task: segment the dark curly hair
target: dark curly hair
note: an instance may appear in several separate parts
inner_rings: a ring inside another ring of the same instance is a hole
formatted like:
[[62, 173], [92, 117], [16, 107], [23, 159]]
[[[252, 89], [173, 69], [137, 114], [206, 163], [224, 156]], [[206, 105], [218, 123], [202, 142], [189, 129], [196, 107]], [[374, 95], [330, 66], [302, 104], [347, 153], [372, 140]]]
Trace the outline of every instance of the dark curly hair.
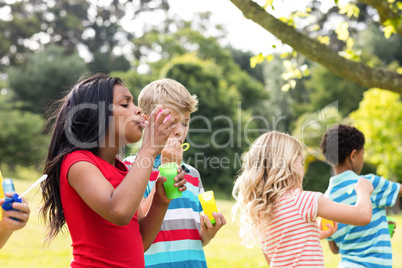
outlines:
[[335, 166], [339, 164], [343, 164], [347, 158], [351, 153], [354, 150], [360, 151], [364, 146], [365, 142], [365, 138], [363, 133], [354, 127], [340, 124], [332, 127], [327, 130], [322, 139], [320, 146], [325, 157], [327, 161], [331, 164]]

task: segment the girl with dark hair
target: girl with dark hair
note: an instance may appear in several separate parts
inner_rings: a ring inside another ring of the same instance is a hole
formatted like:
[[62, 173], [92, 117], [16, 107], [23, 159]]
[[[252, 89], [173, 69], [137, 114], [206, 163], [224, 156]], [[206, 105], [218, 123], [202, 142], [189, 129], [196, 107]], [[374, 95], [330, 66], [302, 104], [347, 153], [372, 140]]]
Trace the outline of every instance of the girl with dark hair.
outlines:
[[[73, 255], [71, 267], [144, 267], [144, 251], [150, 246], [159, 230], [170, 201], [166, 196], [162, 183], [167, 179], [160, 176], [157, 180], [156, 194], [150, 210], [145, 217], [139, 208], [156, 156], [160, 154], [169, 136], [175, 128], [173, 116], [164, 123], [163, 122], [171, 110], [166, 109], [157, 117], [160, 107], [158, 107], [150, 114], [148, 124], [142, 116], [142, 110], [134, 104], [132, 95], [119, 78], [110, 77], [104, 74], [97, 74], [77, 83], [64, 99], [56, 118], [44, 170], [49, 177], [41, 184], [44, 202], [41, 212], [49, 228], [47, 236], [48, 242], [58, 234], [66, 222], [72, 239]], [[124, 164], [116, 158], [119, 149], [126, 144], [137, 142], [142, 138], [143, 129], [145, 128], [142, 146], [138, 154], [132, 169], [128, 171]], [[175, 177], [176, 185], [182, 192], [186, 189], [183, 171], [179, 168], [179, 175]]]

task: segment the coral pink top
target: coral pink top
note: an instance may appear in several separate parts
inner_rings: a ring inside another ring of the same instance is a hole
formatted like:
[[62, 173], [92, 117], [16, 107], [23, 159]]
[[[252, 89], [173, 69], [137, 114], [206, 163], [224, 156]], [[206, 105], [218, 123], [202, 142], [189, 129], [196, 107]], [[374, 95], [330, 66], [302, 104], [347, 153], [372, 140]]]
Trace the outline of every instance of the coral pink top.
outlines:
[[281, 267], [324, 267], [322, 248], [320, 242], [318, 226], [316, 222], [317, 210], [317, 200], [322, 194], [317, 192], [303, 191], [298, 189], [281, 196], [275, 206], [275, 216], [268, 226], [266, 235], [261, 241], [262, 248], [265, 254], [271, 259], [270, 268]]

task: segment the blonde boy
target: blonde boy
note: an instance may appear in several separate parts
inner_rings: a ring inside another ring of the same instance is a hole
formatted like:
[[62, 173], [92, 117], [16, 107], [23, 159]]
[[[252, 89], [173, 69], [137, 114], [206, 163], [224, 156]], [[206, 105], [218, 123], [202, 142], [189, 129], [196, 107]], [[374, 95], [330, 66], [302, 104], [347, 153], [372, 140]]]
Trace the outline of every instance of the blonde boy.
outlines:
[[[183, 152], [179, 149], [185, 139], [189, 129], [190, 115], [197, 110], [198, 101], [196, 96], [189, 93], [183, 85], [173, 79], [162, 79], [153, 82], [144, 87], [138, 98], [138, 104], [148, 116], [157, 105], [162, 105], [163, 109], [171, 109], [171, 114], [175, 119], [176, 130], [171, 135], [161, 155], [156, 158], [142, 205], [143, 212], [147, 213], [154, 194], [153, 186], [158, 175], [158, 167], [162, 164], [170, 162], [176, 162], [182, 166], [186, 173], [185, 177], [187, 190], [183, 192], [182, 196], [171, 201], [160, 230], [152, 245], [145, 254], [146, 267], [207, 267], [203, 246], [207, 245], [222, 226], [227, 223], [222, 213], [213, 213], [217, 223], [212, 225], [208, 217], [199, 214], [202, 210], [197, 195], [204, 191], [199, 173], [195, 168], [182, 162]], [[125, 158], [124, 163], [130, 168], [136, 156]]]

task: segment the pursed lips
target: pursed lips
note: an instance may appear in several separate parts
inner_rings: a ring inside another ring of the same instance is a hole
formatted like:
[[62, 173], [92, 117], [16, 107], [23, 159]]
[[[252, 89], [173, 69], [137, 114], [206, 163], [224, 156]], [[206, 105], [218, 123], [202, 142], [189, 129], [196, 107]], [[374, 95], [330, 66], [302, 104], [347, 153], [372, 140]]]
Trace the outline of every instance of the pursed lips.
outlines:
[[142, 118], [138, 121], [138, 125], [139, 125], [144, 128], [145, 127], [147, 126], [147, 122], [144, 118], [140, 117]]

